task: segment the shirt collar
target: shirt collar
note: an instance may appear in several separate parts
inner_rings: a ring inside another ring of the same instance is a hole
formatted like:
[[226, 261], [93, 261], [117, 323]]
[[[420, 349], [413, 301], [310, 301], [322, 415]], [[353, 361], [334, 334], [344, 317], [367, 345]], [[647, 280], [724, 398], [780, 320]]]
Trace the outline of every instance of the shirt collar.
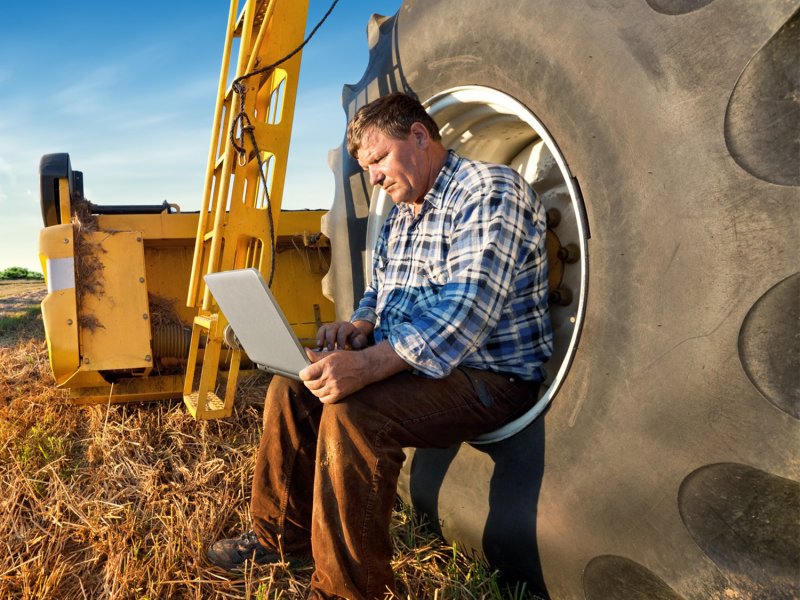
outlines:
[[445, 162], [436, 179], [432, 187], [425, 196], [425, 200], [438, 209], [441, 204], [442, 196], [449, 183], [457, 169], [461, 159], [453, 150], [449, 150]]
[[[438, 174], [432, 187], [426, 194], [423, 202], [429, 204], [435, 208], [439, 208], [441, 204], [443, 194], [459, 165], [461, 157], [452, 150], [448, 150], [448, 153], [444, 165]], [[398, 204], [397, 207], [404, 211], [413, 212], [413, 206], [404, 204]], [[423, 213], [427, 209], [423, 206]]]

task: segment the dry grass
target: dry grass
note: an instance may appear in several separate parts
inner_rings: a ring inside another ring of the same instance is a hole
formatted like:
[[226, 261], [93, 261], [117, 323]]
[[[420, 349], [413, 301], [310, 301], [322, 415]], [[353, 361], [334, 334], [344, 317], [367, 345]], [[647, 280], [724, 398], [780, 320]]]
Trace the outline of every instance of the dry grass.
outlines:
[[[45, 284], [40, 281], [18, 280], [2, 280], [0, 284], [0, 347], [11, 345], [18, 336], [31, 337], [37, 335], [37, 330], [33, 322], [39, 313], [40, 303], [46, 292]], [[33, 331], [28, 331], [33, 326]]]
[[[311, 573], [309, 569], [292, 572], [282, 565], [252, 568], [240, 576], [231, 576], [210, 567], [204, 557], [206, 546], [222, 535], [237, 534], [248, 527], [248, 494], [267, 379], [262, 375], [241, 383], [235, 414], [228, 420], [195, 422], [179, 402], [142, 405], [72, 406], [53, 385], [38, 315], [22, 319], [0, 347], [0, 598], [48, 599], [299, 598], [305, 597]], [[495, 575], [481, 563], [470, 561], [424, 530], [405, 509], [399, 509], [394, 518], [395, 564], [400, 598], [496, 598], [525, 597], [500, 590]]]

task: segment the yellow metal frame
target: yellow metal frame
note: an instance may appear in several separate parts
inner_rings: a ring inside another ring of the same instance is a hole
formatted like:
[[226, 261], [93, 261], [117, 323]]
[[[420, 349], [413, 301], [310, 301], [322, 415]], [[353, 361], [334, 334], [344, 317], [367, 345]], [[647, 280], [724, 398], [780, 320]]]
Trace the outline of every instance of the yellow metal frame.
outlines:
[[[234, 353], [223, 400], [216, 393], [219, 357], [225, 320], [216, 307], [202, 280], [203, 274], [239, 268], [255, 267], [267, 276], [275, 259], [269, 233], [269, 209], [277, 233], [301, 59], [300, 51], [273, 71], [246, 79], [245, 109], [253, 125], [261, 161], [266, 167], [270, 208], [266, 207], [255, 150], [245, 135], [248, 159], [240, 165], [229, 134], [240, 105], [240, 95], [227, 83], [234, 39], [240, 39], [235, 79], [262, 66], [274, 63], [298, 47], [303, 42], [308, 6], [308, 0], [248, 0], [240, 16], [236, 18], [238, 0], [231, 1], [203, 198], [198, 224], [194, 257], [186, 305], [199, 309], [194, 321], [187, 372], [184, 387], [184, 400], [191, 414], [197, 418], [217, 418], [231, 415], [240, 355], [238, 351]], [[195, 362], [203, 336], [207, 339], [199, 382], [195, 386]]]
[[46, 226], [40, 233], [40, 257], [49, 292], [41, 305], [52, 370], [58, 386], [67, 389], [75, 404], [155, 400], [182, 397], [195, 418], [216, 418], [231, 415], [240, 366], [248, 366], [242, 353], [222, 348], [226, 321], [203, 286], [202, 275], [213, 271], [256, 266], [266, 275], [275, 260], [273, 292], [297, 335], [305, 343], [312, 343], [319, 325], [334, 319], [334, 305], [321, 295], [321, 281], [329, 266], [328, 240], [320, 234], [320, 220], [325, 211], [280, 211], [299, 71], [299, 53], [270, 73], [247, 79], [246, 108], [262, 161], [268, 164], [267, 180], [274, 227], [274, 249], [268, 227], [269, 217], [254, 149], [245, 135], [249, 159], [240, 165], [228, 136], [240, 102], [238, 95], [226, 87], [233, 40], [242, 38], [235, 77], [282, 58], [302, 42], [308, 2], [289, 0], [249, 0], [237, 20], [237, 0], [232, 0], [202, 207], [200, 213], [163, 212], [95, 215], [86, 227], [69, 224], [73, 199], [69, 175], [57, 180], [57, 209], [62, 225]]
[[[198, 215], [162, 214], [105, 215], [96, 217], [97, 228], [82, 229], [76, 238], [77, 227], [70, 222], [72, 195], [68, 176], [58, 179], [57, 211], [62, 224], [44, 227], [39, 233], [39, 256], [48, 290], [41, 307], [51, 367], [56, 385], [69, 391], [70, 400], [76, 404], [156, 400], [181, 397], [183, 375], [154, 373], [148, 293], [154, 289], [168, 301], [185, 298], [187, 285], [176, 273], [183, 273], [188, 280], [190, 261], [182, 263], [175, 258], [188, 254], [190, 260]], [[77, 268], [79, 254], [94, 261], [95, 278], [102, 288], [97, 294], [88, 293], [79, 298], [78, 290], [85, 282], [86, 272]], [[181, 318], [190, 322], [194, 312], [184, 308]], [[103, 374], [117, 372], [116, 382], [111, 384]], [[170, 277], [168, 286], [162, 285], [168, 273]], [[154, 286], [150, 275], [161, 281]], [[79, 240], [84, 249], [78, 251]]]
[[[153, 365], [151, 339], [150, 317], [146, 284], [143, 239], [140, 231], [119, 231], [113, 232], [83, 232], [84, 239], [97, 247], [96, 258], [104, 273], [102, 297], [86, 293], [79, 305], [80, 344], [83, 367], [96, 371], [123, 369], [150, 369]], [[81, 325], [81, 318], [90, 314], [95, 326]]]
[[[147, 359], [150, 324], [144, 316], [149, 310], [144, 297], [148, 293], [172, 301], [182, 323], [192, 324], [197, 310], [184, 306], [193, 251], [198, 214], [162, 214], [154, 215], [102, 215], [97, 217], [98, 232], [83, 232], [84, 241], [97, 246], [95, 256], [103, 265], [103, 297], [87, 296], [78, 310], [74, 261], [74, 227], [69, 224], [46, 227], [40, 231], [40, 258], [49, 290], [42, 307], [51, 367], [57, 385], [69, 391], [70, 400], [75, 404], [119, 403], [181, 398], [184, 392], [185, 374], [170, 373], [178, 364], [165, 365], [158, 356], [154, 345], [152, 369]], [[311, 343], [320, 324], [333, 320], [334, 306], [320, 294], [321, 278], [328, 271], [329, 251], [326, 240], [319, 232], [323, 210], [283, 211], [278, 232], [275, 293], [291, 325], [302, 342]], [[196, 348], [189, 362], [187, 349], [179, 363], [192, 370], [211, 351], [208, 366], [216, 362], [226, 370], [218, 375], [226, 379], [219, 397], [231, 399], [239, 371], [231, 362], [232, 352], [212, 344], [210, 349]], [[100, 326], [94, 332], [81, 327], [81, 314], [92, 314]], [[196, 331], [197, 336], [211, 329], [213, 339], [222, 328], [216, 319], [212, 325]], [[104, 376], [104, 370], [121, 369], [113, 385]], [[220, 400], [212, 403], [212, 410], [222, 409]], [[119, 301], [130, 307], [121, 310]]]
[[71, 224], [62, 224], [41, 229], [39, 237], [39, 258], [47, 284], [47, 294], [42, 303], [42, 314], [51, 368], [57, 385], [63, 385], [81, 365], [79, 346], [77, 304], [75, 292], [73, 228]]

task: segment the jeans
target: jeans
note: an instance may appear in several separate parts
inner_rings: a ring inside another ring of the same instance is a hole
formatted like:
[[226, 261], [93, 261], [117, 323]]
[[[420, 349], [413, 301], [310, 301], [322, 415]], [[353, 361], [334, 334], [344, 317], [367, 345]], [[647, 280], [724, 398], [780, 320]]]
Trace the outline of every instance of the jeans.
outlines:
[[371, 600], [395, 591], [391, 567], [392, 547], [389, 529], [405, 447], [445, 448], [495, 429], [525, 412], [536, 400], [539, 384], [475, 369], [458, 368], [444, 379], [433, 379], [404, 372], [369, 386], [335, 404], [323, 404], [299, 382], [276, 376], [270, 384], [265, 403], [263, 427], [252, 484], [251, 513], [256, 534], [265, 548], [294, 555], [313, 554], [315, 570], [312, 576], [312, 598], [345, 598], [349, 600]]

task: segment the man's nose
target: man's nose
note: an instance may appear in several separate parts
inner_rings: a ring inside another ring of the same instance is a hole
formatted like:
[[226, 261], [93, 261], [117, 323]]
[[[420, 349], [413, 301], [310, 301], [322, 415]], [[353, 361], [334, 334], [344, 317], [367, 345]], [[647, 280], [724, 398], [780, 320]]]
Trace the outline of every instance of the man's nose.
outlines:
[[370, 165], [369, 169], [370, 185], [379, 185], [384, 180], [385, 176], [379, 169], [376, 165]]

